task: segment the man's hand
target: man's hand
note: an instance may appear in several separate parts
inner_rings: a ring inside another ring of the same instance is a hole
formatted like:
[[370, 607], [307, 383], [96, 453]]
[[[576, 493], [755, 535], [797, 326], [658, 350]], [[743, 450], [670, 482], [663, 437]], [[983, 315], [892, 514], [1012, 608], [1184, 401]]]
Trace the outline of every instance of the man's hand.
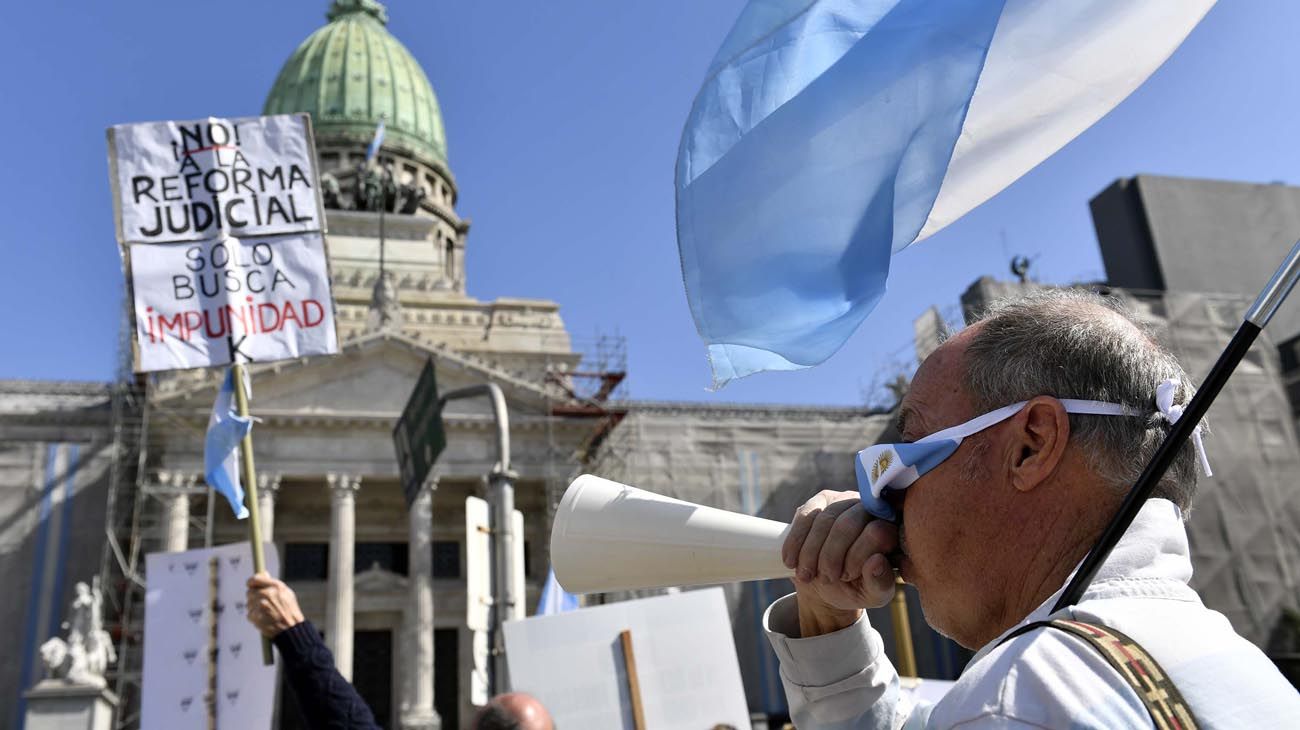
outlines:
[[283, 582], [261, 571], [248, 579], [247, 603], [248, 619], [265, 638], [272, 638], [305, 620], [293, 591]]
[[892, 598], [895, 587], [894, 573], [886, 555], [896, 549], [898, 541], [897, 527], [891, 523], [877, 519], [865, 511], [856, 492], [821, 491], [797, 510], [782, 550], [783, 564], [797, 571], [794, 580], [798, 597], [801, 635], [808, 637], [837, 631], [857, 621], [863, 609], [884, 606]]

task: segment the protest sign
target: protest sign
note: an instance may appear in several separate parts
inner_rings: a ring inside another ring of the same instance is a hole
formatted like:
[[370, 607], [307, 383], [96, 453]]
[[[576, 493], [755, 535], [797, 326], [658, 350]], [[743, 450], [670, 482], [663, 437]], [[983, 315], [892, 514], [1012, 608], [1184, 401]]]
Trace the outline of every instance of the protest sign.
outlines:
[[226, 119], [214, 118], [115, 125], [107, 130], [117, 238], [120, 243], [156, 243], [233, 236], [259, 236], [324, 230], [324, 224], [310, 119], [306, 114]]
[[505, 623], [504, 630], [512, 689], [535, 695], [551, 712], [557, 727], [633, 728], [633, 718], [626, 665], [622, 651], [621, 632], [630, 631], [646, 728], [696, 730], [722, 724], [746, 729], [751, 726], [726, 604], [721, 587], [623, 602]]
[[324, 243], [319, 233], [274, 237], [276, 238], [212, 239], [187, 243], [137, 244], [128, 247], [135, 315], [137, 352], [136, 371], [143, 372], [221, 365], [233, 362], [237, 352], [246, 360], [261, 362], [337, 352], [337, 339]]
[[[246, 582], [254, 570], [249, 542], [243, 542], [214, 548], [147, 555], [141, 728], [207, 728], [210, 677], [211, 625], [213, 603], [210, 591], [210, 558], [217, 557], [216, 634], [216, 729], [221, 730], [270, 730], [276, 686], [274, 666], [264, 666], [259, 649], [260, 635], [247, 619]], [[273, 544], [265, 545], [270, 572], [279, 571]]]

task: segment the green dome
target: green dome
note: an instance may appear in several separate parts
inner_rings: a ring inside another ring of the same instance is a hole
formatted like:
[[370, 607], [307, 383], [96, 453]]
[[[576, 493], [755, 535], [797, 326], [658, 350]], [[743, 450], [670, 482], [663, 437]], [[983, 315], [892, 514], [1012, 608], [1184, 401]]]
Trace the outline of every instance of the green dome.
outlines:
[[384, 6], [374, 0], [334, 0], [327, 15], [330, 22], [310, 35], [285, 62], [265, 102], [263, 114], [310, 112], [318, 141], [355, 143], [361, 148], [368, 144], [381, 117], [385, 120], [384, 148], [440, 168], [446, 169], [446, 139], [438, 104], [429, 79], [407, 49], [385, 29], [387, 17]]

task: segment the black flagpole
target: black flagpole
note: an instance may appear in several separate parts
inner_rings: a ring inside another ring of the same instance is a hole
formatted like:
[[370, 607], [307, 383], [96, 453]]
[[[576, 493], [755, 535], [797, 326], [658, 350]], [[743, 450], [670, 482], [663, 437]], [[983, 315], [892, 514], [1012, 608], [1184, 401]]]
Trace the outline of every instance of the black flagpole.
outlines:
[[1243, 322], [1135, 484], [1116, 514], [1086, 558], [1052, 610], [1053, 614], [1077, 603], [1100, 567], [1118, 542], [1165, 473], [1180, 449], [1203, 418], [1210, 406], [1256, 338], [1288, 296], [1300, 277], [1300, 242], [1297, 242], [1245, 316]]

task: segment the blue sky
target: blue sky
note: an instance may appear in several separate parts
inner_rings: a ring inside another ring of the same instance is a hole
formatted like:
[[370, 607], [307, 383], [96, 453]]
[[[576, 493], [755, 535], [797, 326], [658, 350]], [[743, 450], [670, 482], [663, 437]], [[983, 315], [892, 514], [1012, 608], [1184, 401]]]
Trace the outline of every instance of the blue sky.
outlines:
[[[1300, 98], [1293, 47], [1300, 5], [1290, 0], [1233, 0], [1220, 3], [1165, 66], [1116, 111], [1009, 189], [940, 234], [896, 257], [888, 294], [855, 337], [827, 363], [806, 372], [759, 374], [709, 394], [709, 369], [682, 290], [674, 233], [672, 171], [680, 129], [706, 66], [743, 4], [738, 0], [659, 0], [640, 2], [391, 2], [389, 28], [425, 67], [443, 108], [451, 165], [461, 190], [459, 213], [473, 220], [467, 255], [469, 293], [483, 300], [517, 296], [555, 299], [576, 338], [617, 333], [627, 337], [632, 397], [858, 405], [880, 373], [910, 367], [912, 320], [933, 303], [953, 314], [960, 293], [981, 274], [1005, 278], [1012, 254], [1034, 255], [1036, 277], [1052, 283], [1104, 277], [1086, 202], [1117, 177], [1146, 173], [1255, 181], [1298, 182]], [[104, 128], [116, 122], [257, 114], [280, 66], [300, 41], [324, 22], [325, 0], [274, 3], [233, 0], [221, 3], [17, 3], [0, 26], [1, 132], [9, 141], [0, 170], [0, 247], [9, 271], [0, 293], [0, 378], [108, 379], [114, 374], [122, 290], [106, 174]]]

